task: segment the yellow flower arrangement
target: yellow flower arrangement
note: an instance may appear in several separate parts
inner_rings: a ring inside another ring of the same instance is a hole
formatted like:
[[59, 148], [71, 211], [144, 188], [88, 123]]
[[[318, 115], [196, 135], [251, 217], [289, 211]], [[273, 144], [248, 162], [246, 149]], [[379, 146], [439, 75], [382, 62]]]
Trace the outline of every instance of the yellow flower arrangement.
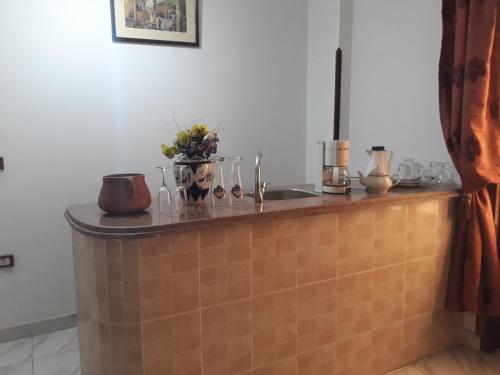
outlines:
[[176, 134], [176, 139], [172, 145], [162, 144], [161, 146], [163, 154], [168, 158], [172, 159], [179, 154], [184, 154], [191, 158], [195, 157], [206, 158], [217, 151], [217, 143], [219, 140], [216, 133], [210, 132], [208, 126], [205, 124], [194, 124], [190, 129], [182, 130]]
[[167, 158], [172, 159], [176, 156], [175, 155], [179, 153], [177, 147], [173, 146], [167, 146], [166, 144], [162, 144], [161, 146], [163, 154], [167, 157]]
[[177, 139], [176, 143], [181, 146], [185, 147], [189, 147], [191, 143], [191, 134], [189, 130], [185, 130], [177, 133]]
[[191, 134], [196, 138], [204, 138], [209, 132], [209, 130], [206, 124], [194, 124], [191, 129]]

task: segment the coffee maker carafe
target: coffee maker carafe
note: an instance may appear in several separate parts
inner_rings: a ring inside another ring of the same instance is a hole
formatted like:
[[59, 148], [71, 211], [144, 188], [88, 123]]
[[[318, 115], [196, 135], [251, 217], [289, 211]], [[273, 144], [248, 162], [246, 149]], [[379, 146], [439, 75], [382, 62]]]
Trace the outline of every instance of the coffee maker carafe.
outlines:
[[327, 141], [327, 142], [318, 142], [318, 166], [316, 186], [315, 190], [318, 192], [322, 192], [332, 194], [349, 194], [351, 191], [351, 183], [348, 169], [349, 159], [349, 141]]

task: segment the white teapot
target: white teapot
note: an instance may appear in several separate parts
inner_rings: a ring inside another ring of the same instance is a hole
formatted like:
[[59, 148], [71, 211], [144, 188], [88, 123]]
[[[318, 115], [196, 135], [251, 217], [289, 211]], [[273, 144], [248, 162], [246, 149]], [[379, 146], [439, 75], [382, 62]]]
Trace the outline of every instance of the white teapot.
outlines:
[[368, 176], [365, 177], [362, 173], [358, 171], [358, 174], [360, 178], [360, 183], [365, 186], [368, 192], [378, 194], [383, 194], [388, 192], [390, 188], [394, 187], [400, 182], [401, 178], [397, 173], [396, 175], [397, 181], [395, 182], [389, 175], [385, 173], [387, 171], [381, 166], [377, 164], [377, 167], [370, 172]]

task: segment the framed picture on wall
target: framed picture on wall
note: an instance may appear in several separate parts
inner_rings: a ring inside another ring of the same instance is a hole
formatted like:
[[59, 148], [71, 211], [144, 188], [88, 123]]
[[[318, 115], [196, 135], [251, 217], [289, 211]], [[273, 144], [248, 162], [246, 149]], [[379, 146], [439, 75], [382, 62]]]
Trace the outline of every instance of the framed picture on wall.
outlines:
[[111, 0], [111, 7], [113, 42], [125, 42], [192, 46], [199, 47], [199, 9], [198, 0]]

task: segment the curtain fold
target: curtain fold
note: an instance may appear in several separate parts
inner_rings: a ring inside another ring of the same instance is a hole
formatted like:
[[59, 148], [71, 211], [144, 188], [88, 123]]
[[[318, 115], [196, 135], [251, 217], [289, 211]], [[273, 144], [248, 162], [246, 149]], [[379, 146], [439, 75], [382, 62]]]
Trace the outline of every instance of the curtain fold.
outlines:
[[456, 230], [453, 247], [447, 296], [447, 308], [460, 311], [466, 310], [479, 314], [500, 315], [500, 282], [499, 235], [495, 220], [497, 202], [496, 195], [500, 182], [500, 154], [499, 85], [497, 51], [500, 28], [500, 2], [496, 0], [443, 0], [443, 37], [439, 71], [440, 106], [442, 130], [449, 153], [461, 177], [464, 191], [458, 213]]

